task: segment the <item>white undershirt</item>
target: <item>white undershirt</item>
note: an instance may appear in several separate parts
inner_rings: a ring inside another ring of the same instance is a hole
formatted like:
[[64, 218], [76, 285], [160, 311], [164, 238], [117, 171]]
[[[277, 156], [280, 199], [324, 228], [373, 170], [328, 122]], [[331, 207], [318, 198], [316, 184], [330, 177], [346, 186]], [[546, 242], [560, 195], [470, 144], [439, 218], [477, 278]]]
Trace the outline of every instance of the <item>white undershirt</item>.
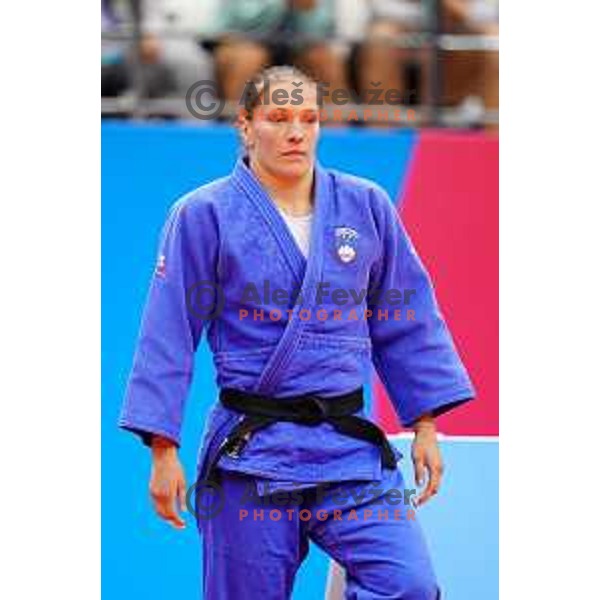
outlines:
[[310, 243], [310, 235], [313, 216], [312, 212], [306, 215], [300, 216], [293, 216], [288, 214], [278, 207], [280, 213], [284, 219], [288, 227], [305, 258], [308, 258], [308, 255]]

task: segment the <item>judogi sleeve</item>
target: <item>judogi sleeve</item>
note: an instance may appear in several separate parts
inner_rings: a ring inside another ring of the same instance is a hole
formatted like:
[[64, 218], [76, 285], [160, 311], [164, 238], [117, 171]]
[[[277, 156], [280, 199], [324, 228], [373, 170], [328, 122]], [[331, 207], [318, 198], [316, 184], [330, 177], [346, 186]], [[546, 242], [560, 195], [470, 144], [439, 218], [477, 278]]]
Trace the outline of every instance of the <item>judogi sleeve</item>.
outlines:
[[[375, 289], [369, 308], [374, 312], [369, 320], [373, 351], [373, 362], [400, 419], [404, 425], [410, 425], [426, 412], [437, 416], [473, 398], [475, 392], [438, 307], [430, 278], [416, 252], [389, 196], [381, 188], [375, 188], [373, 209], [380, 237], [380, 254], [371, 271], [370, 289]], [[400, 320], [395, 320], [392, 316], [400, 309]], [[411, 320], [409, 311], [413, 311]]]
[[[132, 368], [119, 421], [120, 427], [140, 435], [144, 443], [149, 445], [153, 434], [158, 434], [179, 444], [185, 402], [192, 377], [194, 357], [206, 320], [202, 316], [209, 313], [200, 306], [192, 306], [190, 302], [198, 299], [197, 286], [216, 284], [215, 272], [217, 241], [217, 228], [208, 204], [185, 198], [173, 206], [161, 233], [156, 267], [147, 297]], [[204, 302], [211, 302], [210, 293]]]

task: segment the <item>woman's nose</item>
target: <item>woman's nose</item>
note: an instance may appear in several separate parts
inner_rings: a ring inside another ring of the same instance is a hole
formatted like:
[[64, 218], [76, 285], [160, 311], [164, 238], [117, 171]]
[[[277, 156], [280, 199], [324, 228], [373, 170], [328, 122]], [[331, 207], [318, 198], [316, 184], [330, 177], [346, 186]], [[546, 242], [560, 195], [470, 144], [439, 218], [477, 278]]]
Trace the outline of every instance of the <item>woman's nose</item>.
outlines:
[[300, 140], [304, 138], [305, 133], [301, 123], [295, 120], [291, 122], [287, 133], [288, 139], [293, 140]]

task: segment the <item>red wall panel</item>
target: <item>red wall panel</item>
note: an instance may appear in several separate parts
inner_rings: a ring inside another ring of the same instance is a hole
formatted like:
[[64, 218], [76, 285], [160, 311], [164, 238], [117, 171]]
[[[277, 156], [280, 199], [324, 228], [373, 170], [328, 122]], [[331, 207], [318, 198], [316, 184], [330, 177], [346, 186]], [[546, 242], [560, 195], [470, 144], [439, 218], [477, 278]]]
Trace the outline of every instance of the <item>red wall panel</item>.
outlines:
[[[417, 249], [434, 281], [438, 300], [452, 332], [459, 351], [474, 382], [478, 395], [476, 400], [438, 419], [439, 429], [446, 434], [465, 435], [498, 435], [499, 355], [498, 344], [499, 302], [498, 167], [499, 151], [498, 138], [484, 133], [457, 133], [432, 131], [420, 134], [406, 180], [398, 202], [403, 219]], [[375, 416], [389, 433], [397, 432], [401, 427], [379, 381], [375, 391]]]

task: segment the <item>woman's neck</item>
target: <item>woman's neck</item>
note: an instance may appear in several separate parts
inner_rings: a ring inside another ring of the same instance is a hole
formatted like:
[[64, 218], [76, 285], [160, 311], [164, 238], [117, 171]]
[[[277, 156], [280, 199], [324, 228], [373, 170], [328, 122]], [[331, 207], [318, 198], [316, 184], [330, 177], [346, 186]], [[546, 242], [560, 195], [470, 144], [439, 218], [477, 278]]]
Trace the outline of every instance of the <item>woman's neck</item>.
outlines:
[[304, 176], [298, 178], [288, 179], [279, 178], [275, 176], [267, 170], [263, 168], [261, 164], [250, 159], [249, 164], [251, 169], [264, 187], [273, 201], [285, 212], [294, 216], [302, 216], [308, 214], [312, 211], [312, 203], [313, 169], [308, 170]]

